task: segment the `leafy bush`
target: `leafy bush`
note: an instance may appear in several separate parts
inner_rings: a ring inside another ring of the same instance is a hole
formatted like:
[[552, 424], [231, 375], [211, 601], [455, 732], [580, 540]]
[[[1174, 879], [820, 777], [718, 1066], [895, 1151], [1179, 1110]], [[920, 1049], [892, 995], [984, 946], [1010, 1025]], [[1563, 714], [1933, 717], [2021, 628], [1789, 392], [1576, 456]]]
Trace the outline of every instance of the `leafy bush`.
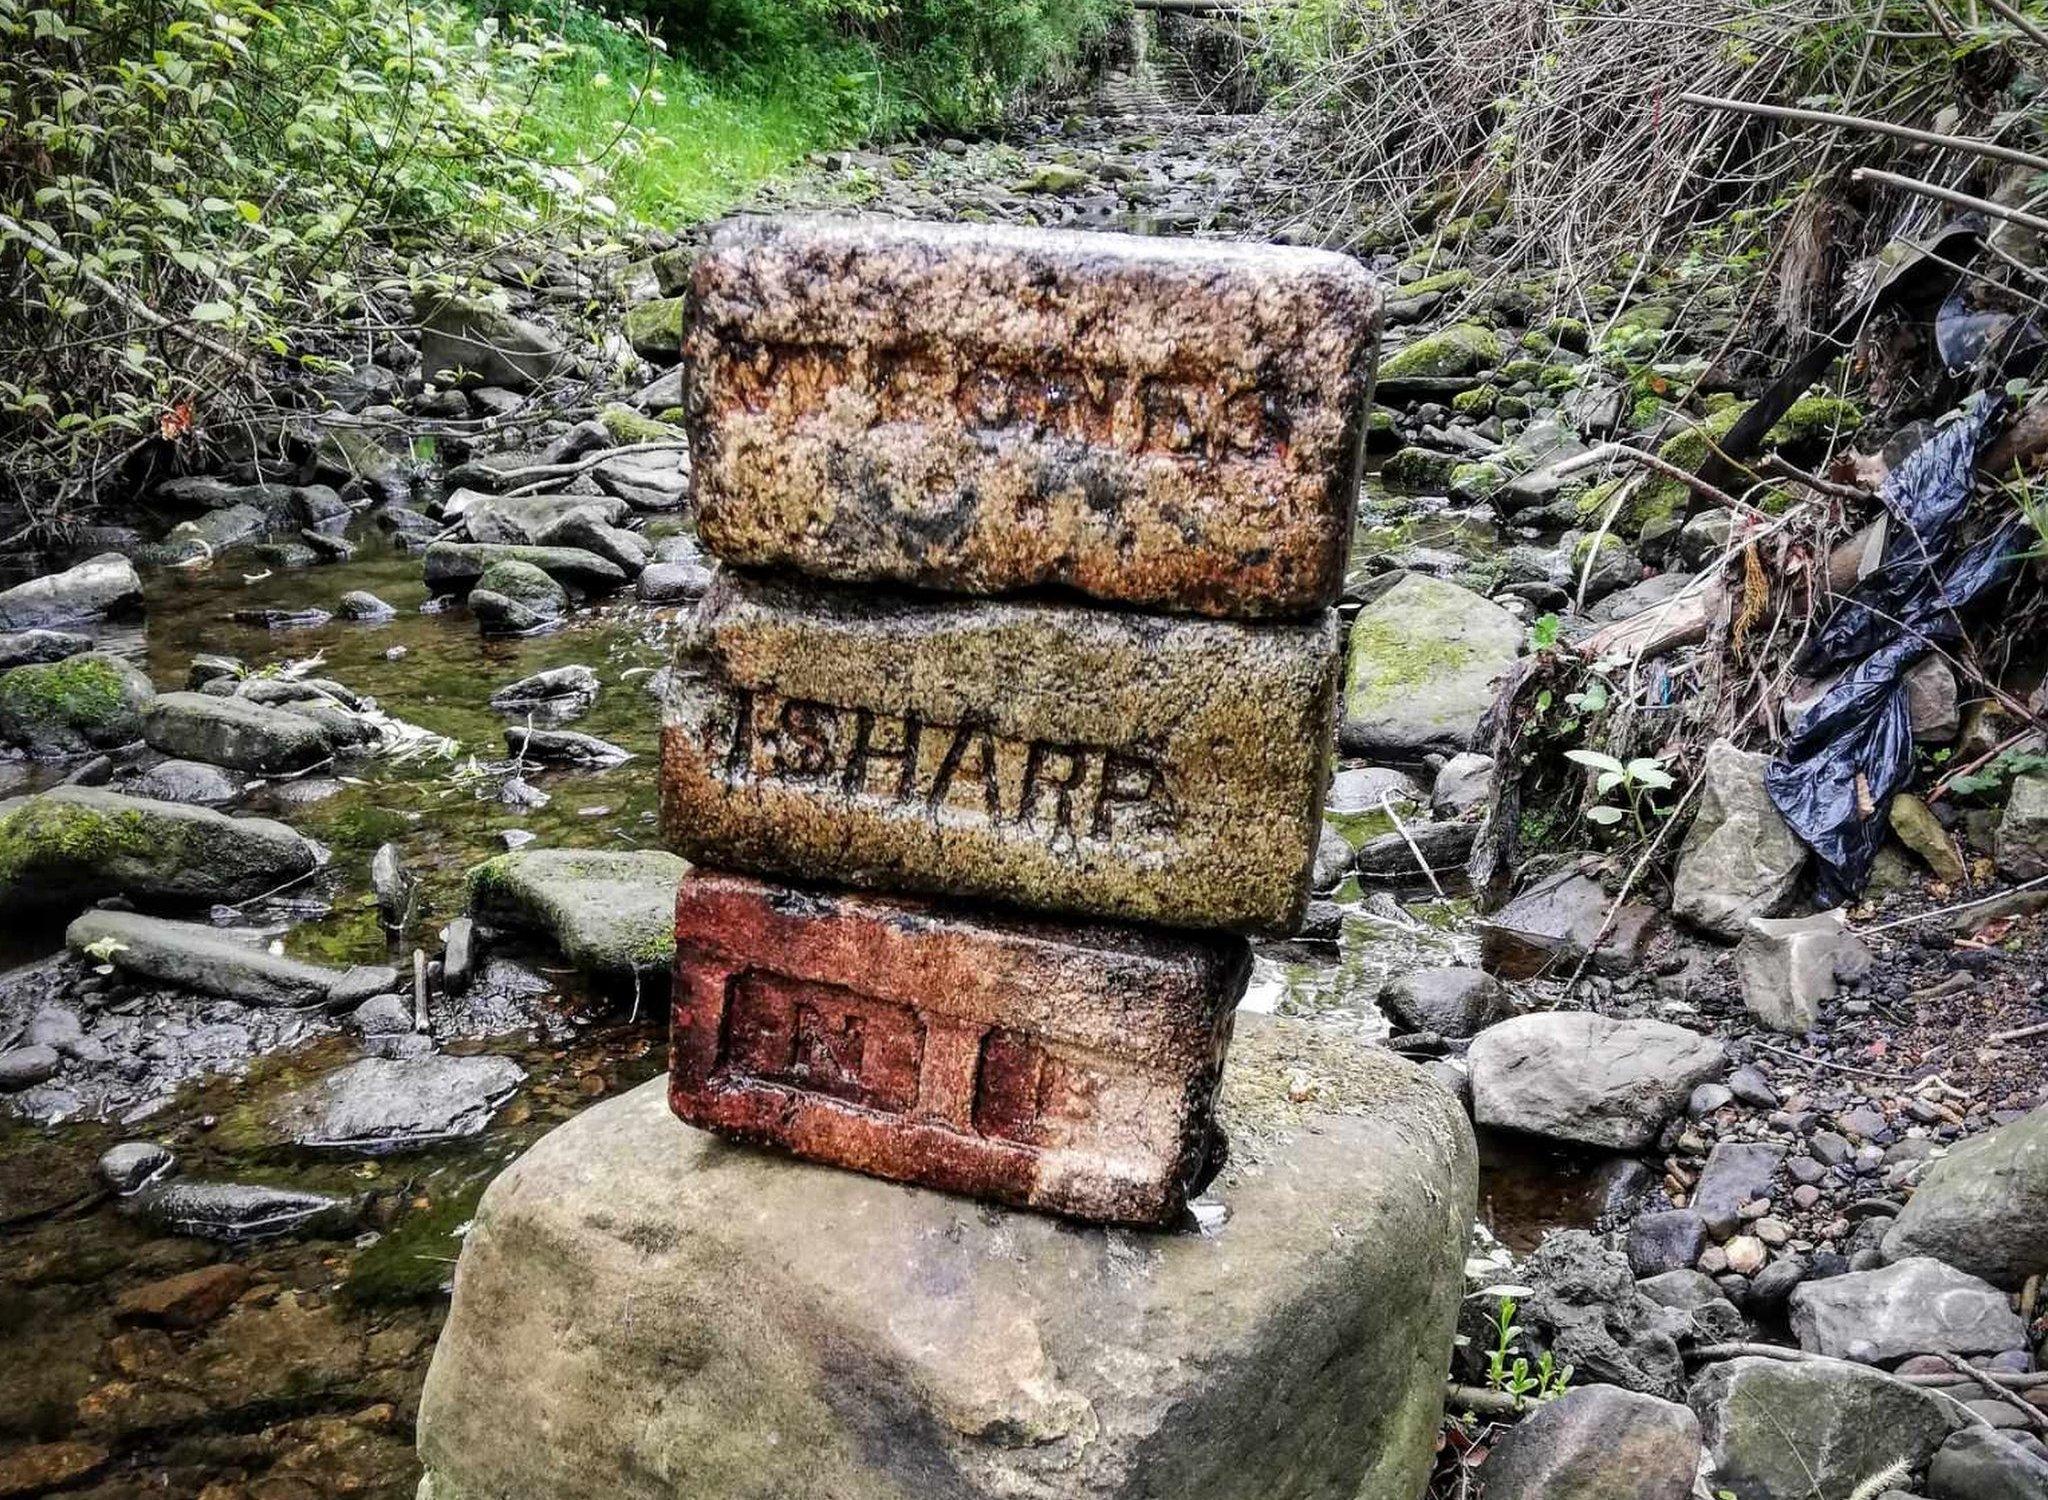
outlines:
[[484, 20], [440, 0], [308, 0], [268, 11], [251, 0], [73, 0], [62, 12], [25, 0], [0, 0], [0, 420], [7, 478], [21, 500], [40, 490], [87, 496], [150, 442], [171, 442], [295, 372], [321, 368], [337, 318], [403, 318], [401, 292], [461, 243], [535, 232], [548, 220], [601, 223], [613, 206], [594, 190], [602, 168], [547, 161], [532, 130], [532, 100], [569, 49], [529, 22]]

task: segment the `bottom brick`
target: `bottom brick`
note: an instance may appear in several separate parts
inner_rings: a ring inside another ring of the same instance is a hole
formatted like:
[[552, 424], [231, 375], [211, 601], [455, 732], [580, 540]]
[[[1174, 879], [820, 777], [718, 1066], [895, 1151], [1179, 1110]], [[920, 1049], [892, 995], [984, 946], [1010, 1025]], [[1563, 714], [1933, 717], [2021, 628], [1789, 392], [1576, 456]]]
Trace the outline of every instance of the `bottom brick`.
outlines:
[[679, 888], [670, 1103], [686, 1122], [858, 1171], [1091, 1220], [1157, 1224], [1177, 1218], [1213, 1156], [1213, 1106], [1235, 1011], [1250, 969], [1243, 939], [993, 917], [934, 904], [798, 888], [727, 874], [693, 870]]

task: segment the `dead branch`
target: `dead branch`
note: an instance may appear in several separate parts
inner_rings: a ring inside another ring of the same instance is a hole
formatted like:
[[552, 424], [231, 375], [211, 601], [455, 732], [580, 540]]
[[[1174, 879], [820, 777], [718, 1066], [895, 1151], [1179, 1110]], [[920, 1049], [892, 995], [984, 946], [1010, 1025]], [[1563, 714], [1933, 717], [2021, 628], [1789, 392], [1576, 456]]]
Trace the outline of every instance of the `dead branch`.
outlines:
[[1972, 153], [2040, 171], [2048, 171], [2048, 158], [2001, 145], [1907, 126], [1879, 119], [1818, 110], [1774, 105], [1756, 101], [1721, 98], [1690, 92], [1679, 95], [1682, 103], [1780, 120], [1829, 125], [1885, 135], [1942, 148]]
[[2048, 233], [2048, 219], [2000, 204], [1993, 201], [1894, 173], [1871, 168], [1857, 168], [1853, 174], [1854, 180], [1895, 188], [1949, 204], [1955, 207], [1978, 212], [2040, 232]]

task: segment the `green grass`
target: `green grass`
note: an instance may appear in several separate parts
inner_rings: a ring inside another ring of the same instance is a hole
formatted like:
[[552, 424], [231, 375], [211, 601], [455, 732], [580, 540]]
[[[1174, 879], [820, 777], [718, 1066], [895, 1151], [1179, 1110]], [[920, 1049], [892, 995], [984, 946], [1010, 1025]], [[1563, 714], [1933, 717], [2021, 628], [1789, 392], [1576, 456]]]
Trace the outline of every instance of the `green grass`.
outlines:
[[817, 103], [811, 88], [794, 78], [714, 80], [681, 59], [656, 55], [650, 73], [647, 50], [622, 38], [604, 49], [584, 43], [575, 62], [558, 72], [537, 104], [537, 125], [550, 158], [567, 164], [609, 152], [608, 192], [625, 215], [669, 228], [719, 214], [758, 184], [787, 170], [811, 151], [846, 142], [859, 133]]

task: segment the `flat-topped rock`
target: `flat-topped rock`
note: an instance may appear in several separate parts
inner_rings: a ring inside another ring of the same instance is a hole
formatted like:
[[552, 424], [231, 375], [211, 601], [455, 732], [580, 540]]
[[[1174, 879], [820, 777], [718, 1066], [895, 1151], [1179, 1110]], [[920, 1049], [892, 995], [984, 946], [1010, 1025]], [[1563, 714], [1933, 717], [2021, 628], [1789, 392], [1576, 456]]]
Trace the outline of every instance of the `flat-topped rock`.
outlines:
[[424, 576], [430, 591], [468, 593], [496, 563], [515, 562], [537, 568], [561, 584], [588, 594], [604, 595], [625, 587], [630, 581], [626, 573], [610, 560], [581, 548], [505, 543], [435, 541], [425, 549], [422, 559]]
[[699, 525], [708, 547], [729, 562], [789, 568], [842, 581], [891, 580], [980, 595], [1051, 585], [1122, 602], [1226, 616], [1296, 616], [1334, 604], [1347, 557], [1379, 304], [1373, 280], [1354, 260], [1328, 252], [1273, 246], [1018, 228], [802, 218], [736, 221], [719, 229], [695, 264], [685, 355]]
[[245, 699], [202, 692], [175, 692], [158, 695], [143, 713], [142, 735], [151, 748], [173, 758], [198, 761], [254, 774], [273, 775], [306, 769], [332, 756], [335, 744], [329, 731], [313, 719], [280, 707]]
[[83, 787], [59, 787], [31, 797], [0, 801], [0, 910], [78, 905], [116, 894], [144, 903], [197, 904], [246, 900], [313, 871], [320, 862], [313, 843], [280, 822], [258, 818], [233, 818], [206, 808]]
[[430, 1500], [547, 1495], [553, 1500], [642, 1500], [747, 1495], [789, 1500], [1084, 1500], [1168, 1496], [1181, 1500], [1413, 1500], [1430, 1467], [1476, 1183], [1471, 1133], [1451, 1095], [1393, 1056], [1294, 1022], [1244, 1020], [1223, 1094], [1233, 1160], [1205, 1197], [1207, 1232], [1106, 1231], [811, 1165], [725, 1142], [675, 1121], [658, 1080], [580, 1115], [545, 1138], [491, 1185], [465, 1241], [452, 1309], [421, 1399], [419, 1442]]
[[702, 864], [881, 888], [992, 898], [1033, 909], [1247, 931], [1292, 931], [1304, 911], [1329, 762], [1336, 679], [1335, 622], [1254, 625], [1039, 603], [937, 601], [724, 573], [698, 607], [692, 640], [675, 665], [663, 741], [663, 816], [668, 844]]
[[138, 612], [144, 603], [140, 581], [132, 564], [122, 554], [109, 552], [89, 559], [67, 570], [37, 578], [0, 591], [0, 628], [11, 631], [37, 629], [94, 621], [103, 617]]
[[103, 954], [115, 967], [153, 981], [253, 1005], [304, 1006], [351, 1006], [398, 983], [398, 972], [387, 967], [338, 970], [270, 953], [255, 933], [244, 936], [207, 925], [112, 911], [90, 911], [76, 918], [65, 931], [65, 942], [74, 952]]
[[1665, 1121], [1683, 1109], [1693, 1088], [1725, 1070], [1724, 1048], [1717, 1040], [1668, 1023], [1646, 1020], [1616, 1020], [1585, 1012], [1547, 1012], [1518, 1016], [1482, 1031], [1469, 1050], [1475, 1118], [1482, 1124], [1617, 1151], [1637, 1151], [1652, 1142]]
[[472, 869], [468, 882], [470, 913], [486, 923], [544, 933], [579, 970], [607, 976], [665, 976], [674, 958], [674, 923], [677, 889], [689, 867], [683, 859], [662, 851], [608, 851], [527, 849], [499, 856]]

